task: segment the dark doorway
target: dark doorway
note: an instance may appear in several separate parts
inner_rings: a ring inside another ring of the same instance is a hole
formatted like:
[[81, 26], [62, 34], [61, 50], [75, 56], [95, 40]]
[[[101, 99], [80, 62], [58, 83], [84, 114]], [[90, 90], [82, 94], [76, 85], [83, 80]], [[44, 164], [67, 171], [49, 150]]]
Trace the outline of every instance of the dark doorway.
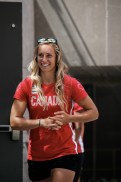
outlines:
[[20, 135], [20, 139], [17, 141], [13, 141], [11, 137], [12, 133], [12, 132], [9, 131], [9, 120], [11, 105], [13, 101], [13, 95], [16, 87], [19, 81], [21, 81], [22, 77], [22, 3], [8, 2], [0, 2], [0, 79], [1, 77], [0, 86], [0, 181], [3, 182], [11, 181], [12, 182], [22, 182], [22, 134]]
[[120, 143], [121, 135], [121, 120], [120, 122], [121, 114], [121, 66], [114, 66], [90, 67], [76, 67], [70, 68], [70, 73], [79, 80], [80, 80], [89, 94], [96, 104], [98, 108], [100, 116], [98, 120], [96, 121], [85, 124], [85, 133], [84, 137], [85, 155], [83, 175], [83, 182], [108, 182], [112, 181], [119, 182], [121, 181], [121, 159], [120, 155], [121, 151], [121, 141]]

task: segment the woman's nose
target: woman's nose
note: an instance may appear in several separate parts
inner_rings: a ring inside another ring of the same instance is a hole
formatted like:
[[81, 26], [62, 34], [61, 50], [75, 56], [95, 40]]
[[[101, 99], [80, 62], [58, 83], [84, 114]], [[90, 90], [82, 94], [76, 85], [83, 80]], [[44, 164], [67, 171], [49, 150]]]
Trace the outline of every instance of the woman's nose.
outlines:
[[43, 56], [43, 57], [42, 61], [45, 62], [47, 61], [46, 56]]

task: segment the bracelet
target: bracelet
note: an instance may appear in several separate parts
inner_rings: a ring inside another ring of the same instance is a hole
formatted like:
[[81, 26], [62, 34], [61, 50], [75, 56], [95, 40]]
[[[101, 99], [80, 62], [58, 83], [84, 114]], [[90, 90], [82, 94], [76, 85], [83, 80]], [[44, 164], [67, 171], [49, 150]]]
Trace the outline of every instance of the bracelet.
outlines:
[[39, 119], [39, 123], [38, 124], [40, 128], [41, 125], [41, 119]]

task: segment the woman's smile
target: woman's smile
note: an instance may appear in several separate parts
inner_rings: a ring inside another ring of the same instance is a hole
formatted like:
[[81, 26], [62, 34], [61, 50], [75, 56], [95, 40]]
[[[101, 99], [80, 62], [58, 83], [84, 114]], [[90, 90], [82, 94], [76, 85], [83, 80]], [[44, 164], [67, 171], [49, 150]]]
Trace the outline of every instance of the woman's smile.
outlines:
[[38, 59], [38, 64], [41, 70], [41, 71], [45, 71], [45, 67], [46, 69], [46, 71], [50, 71], [55, 70], [56, 60], [56, 55], [54, 49], [51, 45], [47, 44], [45, 45], [43, 45], [39, 46], [38, 51], [38, 57], [37, 61]]

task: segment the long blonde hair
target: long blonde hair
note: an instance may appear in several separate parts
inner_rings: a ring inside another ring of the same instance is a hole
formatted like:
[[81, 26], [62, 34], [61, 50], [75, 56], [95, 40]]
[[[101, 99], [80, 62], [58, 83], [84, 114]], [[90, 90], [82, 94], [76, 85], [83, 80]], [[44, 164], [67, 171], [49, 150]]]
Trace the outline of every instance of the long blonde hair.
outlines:
[[[59, 46], [55, 44], [51, 43], [48, 43], [54, 48], [56, 55], [56, 64], [55, 81], [55, 92], [58, 98], [60, 105], [61, 109], [68, 111], [67, 102], [65, 98], [64, 91], [64, 86], [63, 81], [65, 72], [67, 72], [68, 68], [68, 66], [63, 62], [62, 57], [62, 51], [61, 51]], [[45, 110], [47, 107], [47, 102], [44, 94], [42, 88], [42, 84], [41, 71], [39, 67], [37, 62], [38, 48], [40, 45], [40, 44], [35, 48], [33, 60], [30, 63], [28, 67], [28, 69], [30, 72], [30, 77], [32, 80], [34, 84], [35, 89], [39, 96], [39, 100], [43, 103]], [[48, 44], [47, 42], [46, 44]]]

